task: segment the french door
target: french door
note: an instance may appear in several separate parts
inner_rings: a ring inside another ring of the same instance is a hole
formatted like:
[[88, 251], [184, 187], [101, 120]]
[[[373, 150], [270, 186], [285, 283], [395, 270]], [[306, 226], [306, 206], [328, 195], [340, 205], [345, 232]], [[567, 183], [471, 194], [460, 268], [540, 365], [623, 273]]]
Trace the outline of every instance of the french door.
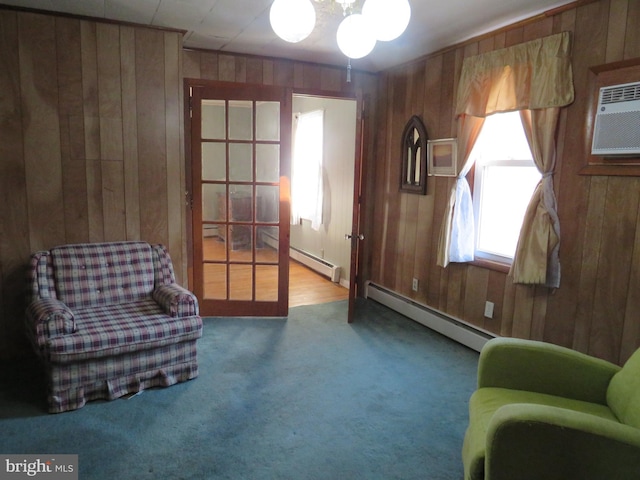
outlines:
[[240, 86], [221, 83], [191, 87], [191, 135], [193, 218], [193, 262], [194, 290], [199, 299], [202, 316], [286, 316], [288, 312], [290, 152], [291, 147], [292, 91], [280, 87]]

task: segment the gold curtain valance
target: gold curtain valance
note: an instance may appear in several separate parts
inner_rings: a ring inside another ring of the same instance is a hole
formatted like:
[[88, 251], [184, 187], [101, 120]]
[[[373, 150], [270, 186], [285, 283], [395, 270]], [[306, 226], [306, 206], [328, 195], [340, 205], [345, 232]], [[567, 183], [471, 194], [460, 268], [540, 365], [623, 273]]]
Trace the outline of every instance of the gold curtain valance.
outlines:
[[457, 115], [465, 114], [483, 118], [491, 113], [527, 109], [561, 107], [572, 103], [574, 98], [573, 80], [570, 55], [570, 37], [568, 32], [564, 32], [510, 47], [467, 58], [464, 61], [458, 91], [456, 110]]

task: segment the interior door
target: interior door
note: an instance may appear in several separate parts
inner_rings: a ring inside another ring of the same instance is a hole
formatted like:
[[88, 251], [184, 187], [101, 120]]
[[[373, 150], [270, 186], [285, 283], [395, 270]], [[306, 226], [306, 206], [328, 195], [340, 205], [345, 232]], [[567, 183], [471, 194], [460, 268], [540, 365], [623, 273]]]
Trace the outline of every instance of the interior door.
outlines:
[[209, 316], [286, 316], [288, 312], [289, 238], [289, 195], [291, 128], [291, 90], [279, 87], [237, 86], [222, 83], [192, 88], [191, 141], [193, 212], [193, 262], [194, 290], [200, 301], [201, 314]]
[[365, 122], [364, 111], [364, 101], [362, 95], [358, 93], [357, 98], [356, 152], [355, 150], [354, 175], [354, 186], [353, 205], [352, 226], [351, 233], [346, 233], [345, 238], [351, 240], [350, 278], [350, 282], [348, 308], [348, 322], [353, 323], [355, 315], [355, 300], [358, 294], [358, 271], [361, 242], [366, 239], [361, 231], [361, 208], [363, 195], [362, 172], [362, 159], [364, 155], [364, 126]]

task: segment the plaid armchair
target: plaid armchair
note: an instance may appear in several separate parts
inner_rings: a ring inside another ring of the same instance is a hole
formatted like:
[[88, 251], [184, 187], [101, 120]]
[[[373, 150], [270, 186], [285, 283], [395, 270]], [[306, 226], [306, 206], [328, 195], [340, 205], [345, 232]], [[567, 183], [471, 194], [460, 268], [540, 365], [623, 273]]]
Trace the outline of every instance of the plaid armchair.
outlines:
[[87, 244], [65, 245], [32, 255], [29, 279], [30, 301], [26, 314], [28, 335], [47, 368], [49, 384], [48, 404], [51, 414], [80, 408], [93, 399], [112, 399], [155, 386], [168, 386], [197, 377], [196, 340], [202, 336], [202, 325], [196, 297], [190, 292], [176, 284], [171, 260], [164, 246], [138, 242], [115, 242]]

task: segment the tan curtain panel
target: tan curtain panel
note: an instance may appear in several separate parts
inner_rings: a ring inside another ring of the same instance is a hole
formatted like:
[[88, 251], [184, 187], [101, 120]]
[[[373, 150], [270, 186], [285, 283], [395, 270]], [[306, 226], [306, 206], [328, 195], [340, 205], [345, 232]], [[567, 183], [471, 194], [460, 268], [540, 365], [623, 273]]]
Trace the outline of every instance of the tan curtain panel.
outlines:
[[573, 102], [574, 94], [570, 54], [570, 36], [568, 32], [558, 34], [476, 56], [465, 58], [457, 93], [456, 114], [464, 114], [483, 117], [492, 113], [528, 109], [535, 109], [565, 106]]
[[[556, 159], [555, 138], [559, 108], [574, 102], [574, 93], [570, 54], [570, 36], [568, 32], [558, 34], [465, 59], [457, 92], [456, 112], [459, 126], [459, 159], [464, 168], [460, 173], [466, 175], [472, 164], [468, 157], [483, 123], [469, 121], [474, 117], [483, 118], [493, 113], [521, 110], [523, 123], [535, 162], [543, 177], [533, 195], [525, 216], [511, 272], [515, 283], [537, 284], [558, 287], [560, 280], [560, 264], [558, 258], [560, 230], [553, 187], [553, 174]], [[456, 243], [452, 239], [459, 238], [468, 228], [458, 230], [461, 219], [457, 218], [460, 213], [467, 211], [471, 198], [460, 174], [444, 215], [438, 250], [438, 264], [444, 267], [451, 261], [462, 258], [473, 258], [473, 251], [459, 251], [460, 247], [473, 249], [473, 241]]]

